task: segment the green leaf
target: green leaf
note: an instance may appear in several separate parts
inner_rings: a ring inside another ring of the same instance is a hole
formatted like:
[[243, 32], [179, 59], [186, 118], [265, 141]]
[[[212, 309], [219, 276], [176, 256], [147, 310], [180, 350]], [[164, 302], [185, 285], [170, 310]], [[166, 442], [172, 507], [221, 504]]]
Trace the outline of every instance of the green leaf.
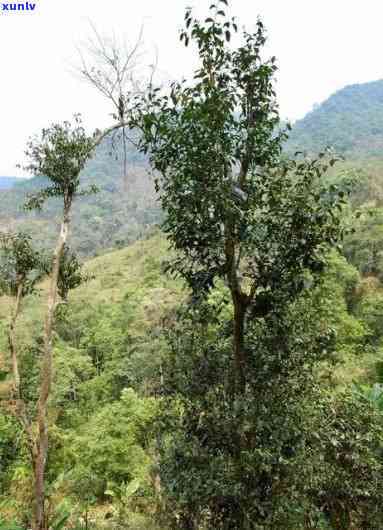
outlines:
[[104, 493], [106, 496], [115, 497], [116, 495], [116, 494], [113, 490], [109, 489], [108, 489], [107, 490], [106, 489]]
[[125, 494], [127, 498], [131, 497], [136, 493], [140, 486], [140, 482], [138, 479], [134, 479], [128, 484], [125, 490]]
[[54, 530], [62, 530], [65, 526], [68, 521], [70, 516], [70, 512], [66, 510], [64, 514], [59, 516], [52, 524], [51, 522], [51, 529]]

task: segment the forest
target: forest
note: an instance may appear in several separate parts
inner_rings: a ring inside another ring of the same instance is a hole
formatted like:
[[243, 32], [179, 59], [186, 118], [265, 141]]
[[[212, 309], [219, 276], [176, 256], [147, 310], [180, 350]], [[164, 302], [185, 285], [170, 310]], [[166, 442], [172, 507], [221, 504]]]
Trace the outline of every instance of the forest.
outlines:
[[112, 122], [109, 128], [88, 133], [79, 114], [63, 122], [49, 125], [29, 140], [25, 150], [27, 179], [4, 181], [0, 198], [0, 530], [383, 530], [383, 158], [378, 155], [383, 139], [383, 80], [344, 88], [292, 126], [280, 120], [276, 90], [277, 60], [266, 53], [266, 30], [260, 18], [250, 34], [231, 16], [229, 0], [215, 0], [202, 20], [187, 8], [178, 46], [194, 46], [200, 59], [193, 79], [173, 82], [170, 86], [156, 85], [154, 71], [142, 87], [132, 82], [127, 65], [132, 56], [102, 41], [101, 63], [83, 63], [82, 76], [111, 104]]

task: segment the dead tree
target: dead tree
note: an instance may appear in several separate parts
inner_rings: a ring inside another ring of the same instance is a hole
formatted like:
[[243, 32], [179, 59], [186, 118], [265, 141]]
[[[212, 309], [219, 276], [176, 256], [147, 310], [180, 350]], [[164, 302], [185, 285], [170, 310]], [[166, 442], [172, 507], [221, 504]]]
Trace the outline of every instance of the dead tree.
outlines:
[[[147, 77], [144, 84], [140, 81], [143, 60], [146, 54], [143, 42], [143, 27], [140, 28], [139, 34], [134, 44], [130, 46], [124, 41], [119, 41], [115, 36], [109, 37], [102, 36], [91, 22], [91, 35], [88, 40], [79, 47], [80, 65], [76, 70], [80, 77], [92, 86], [111, 103], [113, 110], [112, 116], [115, 122], [113, 126], [107, 129], [107, 134], [102, 134], [102, 139], [109, 134], [121, 131], [123, 155], [123, 189], [127, 192], [128, 184], [128, 163], [127, 158], [128, 142], [134, 142], [128, 132], [126, 121], [127, 110], [131, 99], [142, 92], [142, 86], [147, 86]], [[149, 68], [151, 77], [155, 69], [155, 65], [150, 65]]]

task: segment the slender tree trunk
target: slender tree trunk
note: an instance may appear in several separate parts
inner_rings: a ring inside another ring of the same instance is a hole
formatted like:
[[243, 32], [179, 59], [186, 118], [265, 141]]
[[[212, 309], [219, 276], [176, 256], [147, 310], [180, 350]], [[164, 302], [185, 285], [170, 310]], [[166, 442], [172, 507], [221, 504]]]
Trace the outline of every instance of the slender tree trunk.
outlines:
[[22, 297], [23, 285], [23, 278], [17, 278], [16, 282], [17, 284], [17, 290], [15, 303], [9, 327], [8, 339], [11, 356], [12, 369], [15, 399], [20, 400], [20, 375], [19, 371], [17, 351], [15, 339], [15, 331], [17, 319], [19, 315], [20, 311]]
[[128, 189], [128, 185], [127, 164], [127, 151], [126, 134], [124, 125], [122, 130], [123, 146], [123, 188], [125, 193], [126, 193]]
[[47, 311], [45, 319], [44, 334], [44, 346], [41, 364], [39, 397], [37, 407], [37, 431], [35, 447], [36, 451], [34, 462], [34, 511], [33, 530], [47, 530], [47, 523], [45, 515], [45, 473], [48, 450], [48, 422], [47, 417], [48, 401], [51, 389], [53, 368], [53, 344], [52, 339], [56, 305], [57, 301], [57, 289], [60, 264], [68, 234], [69, 228], [69, 218], [70, 204], [64, 207], [64, 213], [60, 231], [53, 257]]
[[19, 361], [15, 335], [16, 325], [20, 312], [23, 294], [24, 282], [24, 277], [18, 277], [16, 282], [17, 284], [16, 297], [8, 332], [8, 341], [11, 358], [13, 381], [13, 397], [16, 405], [11, 408], [11, 412], [21, 424], [25, 431], [28, 438], [29, 449], [32, 456], [33, 455], [34, 447], [34, 440], [31, 425], [27, 415], [25, 403], [21, 396], [21, 380], [19, 368]]
[[8, 340], [11, 357], [12, 372], [13, 378], [13, 396], [15, 400], [15, 406], [11, 408], [11, 412], [20, 423], [26, 434], [28, 441], [28, 446], [33, 466], [36, 456], [36, 449], [32, 426], [28, 416], [24, 400], [22, 399], [21, 392], [21, 380], [19, 368], [19, 361], [15, 333], [17, 320], [20, 314], [21, 305], [23, 294], [24, 283], [25, 277], [19, 276], [16, 281], [17, 285], [15, 302], [8, 331]]

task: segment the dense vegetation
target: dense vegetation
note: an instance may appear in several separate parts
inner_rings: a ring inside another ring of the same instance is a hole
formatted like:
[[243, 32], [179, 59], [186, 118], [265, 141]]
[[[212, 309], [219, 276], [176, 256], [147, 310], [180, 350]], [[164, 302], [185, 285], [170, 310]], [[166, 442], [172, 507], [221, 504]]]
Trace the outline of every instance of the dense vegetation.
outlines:
[[[96, 156], [79, 172], [94, 145], [81, 129], [78, 145], [70, 129], [57, 125], [43, 132], [55, 141], [29, 144], [33, 173], [45, 173], [0, 195], [2, 209], [0, 247], [0, 530], [39, 529], [254, 530], [373, 530], [383, 526], [383, 228], [381, 163], [364, 151], [364, 159], [340, 164], [325, 152], [316, 157], [289, 157], [284, 149], [287, 133], [280, 125], [273, 84], [276, 61], [263, 59], [264, 27], [259, 20], [255, 34], [245, 34], [240, 48], [227, 46], [237, 28], [235, 20], [225, 16], [227, 0], [220, 0], [203, 23], [187, 9], [181, 41], [196, 43], [201, 61], [194, 84], [173, 84], [169, 95], [153, 87], [125, 101], [116, 126], [133, 129], [138, 150], [129, 147], [129, 189], [121, 175], [121, 150], [117, 160], [109, 156], [111, 135], [96, 148]], [[38, 425], [44, 369], [52, 345], [54, 371], [46, 411], [49, 440], [43, 490], [42, 520], [36, 522], [36, 470], [34, 448], [42, 436]], [[53, 194], [41, 212], [24, 213], [22, 204], [37, 205]], [[60, 239], [68, 221], [72, 223], [70, 247]], [[101, 188], [96, 196], [77, 196], [94, 184]], [[68, 196], [74, 199], [74, 216], [65, 215]], [[97, 255], [82, 267], [73, 249], [84, 256]], [[308, 149], [318, 152], [321, 144], [314, 134]], [[57, 290], [57, 302], [50, 303], [53, 285]], [[147, 175], [150, 166], [154, 170], [155, 186]], [[163, 218], [162, 230], [152, 226]], [[14, 371], [17, 356], [20, 373]]]
[[[161, 272], [161, 263], [168, 257], [166, 240], [159, 234], [126, 249], [107, 254], [89, 262], [86, 269], [94, 278], [73, 292], [69, 306], [60, 318], [56, 331], [56, 377], [51, 413], [55, 419], [49, 467], [49, 501], [53, 516], [58, 517], [70, 513], [73, 521], [88, 514], [90, 524], [108, 528], [123, 520], [122, 527], [149, 528], [148, 515], [160, 512], [163, 500], [156, 494], [157, 435], [152, 424], [154, 399], [163, 393], [163, 375], [170, 361], [173, 380], [166, 381], [166, 386], [177, 384], [185, 390], [191, 387], [200, 392], [202, 376], [211, 384], [214, 370], [226, 367], [217, 345], [211, 348], [211, 364], [198, 366], [195, 383], [191, 377], [190, 364], [203, 359], [189, 355], [190, 347], [171, 351], [162, 332], [163, 326], [175, 322], [177, 305], [188, 297], [180, 282], [172, 280]], [[327, 354], [319, 367], [321, 384], [332, 392], [334, 401], [345, 392], [349, 393], [350, 407], [357, 407], [353, 426], [347, 427], [361, 433], [358, 417], [365, 411], [375, 414], [365, 389], [382, 381], [383, 354], [381, 350], [382, 330], [375, 308], [379, 295], [374, 288], [361, 298], [361, 291], [369, 289], [356, 270], [334, 253], [320, 293], [323, 315], [337, 334], [336, 348]], [[14, 439], [16, 426], [11, 418], [1, 416], [1, 489], [4, 493], [1, 511], [3, 517], [27, 520], [31, 505], [30, 474], [22, 436]], [[42, 291], [26, 301], [26, 307], [18, 329], [18, 339], [23, 351], [24, 376], [28, 384], [24, 391], [33, 393], [36, 383], [34, 361], [42, 337], [41, 316], [45, 288], [42, 284]], [[229, 317], [229, 309], [224, 302], [225, 291], [221, 287], [210, 299], [208, 311], [222, 306], [221, 316]], [[1, 352], [6, 348], [5, 331], [10, 300], [3, 298], [0, 305], [2, 328]], [[189, 341], [186, 330], [193, 331], [184, 319], [177, 317], [176, 334], [170, 344], [175, 345], [178, 329], [182, 332], [182, 341]], [[367, 431], [356, 450], [363, 456], [364, 446], [371, 434]], [[2, 359], [2, 396], [6, 394], [6, 368]], [[306, 324], [310, 317], [315, 322], [311, 303], [300, 309], [312, 308], [300, 325]], [[175, 432], [174, 419], [165, 417], [162, 421], [166, 429], [171, 419], [171, 432]], [[214, 325], [210, 328], [205, 340], [215, 340]], [[174, 366], [172, 358], [178, 352], [185, 351]], [[205, 426], [215, 427], [207, 415]], [[353, 381], [357, 381], [363, 386], [354, 389]], [[223, 433], [219, 427], [218, 440], [222, 439]], [[338, 476], [338, 485], [345, 477]], [[334, 417], [334, 429], [339, 428]], [[176, 465], [186, 468], [182, 461]]]

